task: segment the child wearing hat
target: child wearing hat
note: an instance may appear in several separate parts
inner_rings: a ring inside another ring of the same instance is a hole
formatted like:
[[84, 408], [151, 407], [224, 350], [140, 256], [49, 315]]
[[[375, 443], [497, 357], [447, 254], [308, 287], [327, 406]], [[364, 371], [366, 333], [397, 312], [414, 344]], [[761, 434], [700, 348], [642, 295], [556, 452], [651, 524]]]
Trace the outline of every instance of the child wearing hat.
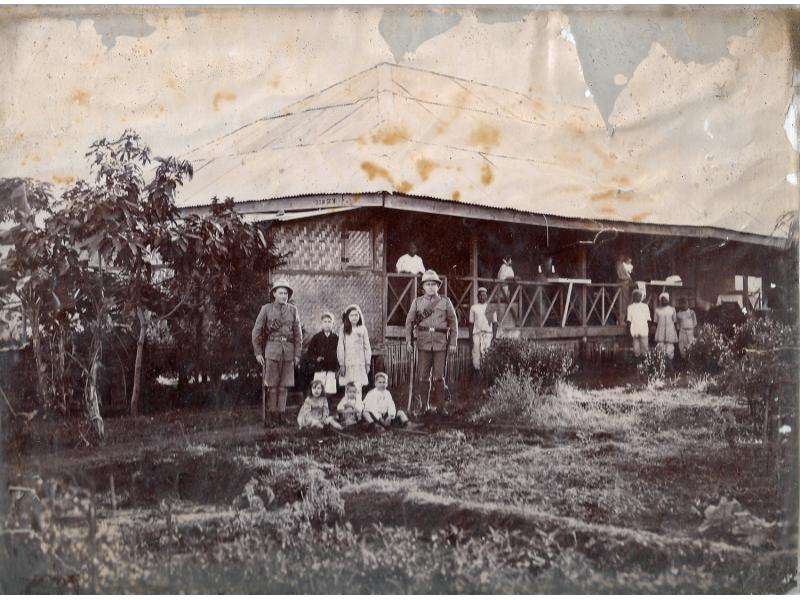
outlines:
[[663, 348], [666, 352], [668, 359], [674, 359], [675, 345], [678, 341], [678, 337], [675, 326], [677, 319], [675, 309], [669, 303], [669, 295], [666, 291], [659, 295], [659, 305], [655, 310], [654, 318], [656, 325], [655, 340], [658, 348]]
[[626, 319], [630, 326], [634, 356], [638, 358], [648, 351], [649, 323], [651, 320], [649, 306], [642, 301], [642, 293], [638, 290], [634, 290], [632, 296], [633, 302], [628, 305], [626, 312]]
[[388, 377], [386, 373], [380, 372], [374, 375], [375, 388], [369, 391], [364, 400], [363, 419], [370, 429], [374, 430], [380, 427], [389, 427], [393, 425], [403, 427], [407, 426], [408, 418], [402, 410], [398, 411], [391, 395], [387, 388], [388, 382]]
[[336, 394], [337, 390], [336, 376], [339, 369], [339, 365], [337, 357], [338, 335], [332, 331], [335, 316], [330, 312], [323, 312], [321, 319], [322, 329], [311, 338], [307, 352], [307, 358], [314, 371], [313, 379], [323, 383], [325, 393], [330, 396]]

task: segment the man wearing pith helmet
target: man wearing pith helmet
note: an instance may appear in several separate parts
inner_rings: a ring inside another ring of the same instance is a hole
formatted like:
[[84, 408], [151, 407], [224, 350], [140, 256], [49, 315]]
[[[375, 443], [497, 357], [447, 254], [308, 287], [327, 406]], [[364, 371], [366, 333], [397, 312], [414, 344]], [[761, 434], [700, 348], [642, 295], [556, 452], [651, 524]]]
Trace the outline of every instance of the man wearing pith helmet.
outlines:
[[445, 393], [445, 364], [448, 352], [455, 354], [458, 335], [457, 315], [449, 298], [440, 296], [438, 292], [442, 282], [434, 270], [426, 270], [422, 277], [422, 283], [424, 294], [413, 301], [405, 322], [405, 334], [408, 350], [413, 353], [412, 331], [416, 337], [419, 379], [422, 384], [432, 382], [432, 409], [443, 408]]
[[273, 284], [271, 291], [273, 302], [262, 305], [251, 334], [254, 353], [258, 362], [263, 368], [263, 384], [265, 397], [262, 401], [262, 417], [266, 427], [287, 424], [284, 415], [286, 409], [287, 387], [294, 387], [294, 367], [299, 364], [302, 342], [302, 335], [298, 311], [295, 305], [288, 303], [294, 291], [285, 280], [278, 280]]

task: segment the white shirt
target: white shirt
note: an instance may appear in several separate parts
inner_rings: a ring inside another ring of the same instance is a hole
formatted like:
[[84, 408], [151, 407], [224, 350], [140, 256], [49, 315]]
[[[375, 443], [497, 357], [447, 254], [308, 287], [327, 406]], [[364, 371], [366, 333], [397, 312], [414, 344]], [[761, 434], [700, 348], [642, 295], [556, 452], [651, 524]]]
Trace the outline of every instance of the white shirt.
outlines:
[[[469, 322], [473, 324], [473, 334], [478, 333], [492, 333], [492, 327], [487, 316], [488, 303], [476, 303], [470, 307]], [[491, 323], [497, 323], [497, 316], [496, 311], [492, 311], [491, 316]]]
[[418, 254], [412, 257], [408, 253], [399, 258], [396, 264], [396, 272], [401, 273], [423, 274], [425, 270], [422, 259]]
[[358, 398], [351, 400], [346, 397], [341, 399], [337, 406], [337, 413], [343, 417], [345, 424], [349, 425], [355, 423], [363, 412], [364, 406], [362, 400]]
[[392, 398], [391, 394], [388, 390], [380, 391], [376, 389], [372, 389], [367, 394], [364, 400], [364, 410], [383, 417], [387, 416], [393, 419], [396, 415], [396, 408]]
[[498, 272], [497, 279], [502, 280], [509, 279], [513, 279], [515, 276], [515, 274], [512, 266], [505, 263], [503, 263], [500, 267]]
[[631, 336], [649, 336], [648, 323], [651, 319], [649, 306], [643, 302], [636, 302], [628, 305], [627, 312], [627, 319], [631, 324]]

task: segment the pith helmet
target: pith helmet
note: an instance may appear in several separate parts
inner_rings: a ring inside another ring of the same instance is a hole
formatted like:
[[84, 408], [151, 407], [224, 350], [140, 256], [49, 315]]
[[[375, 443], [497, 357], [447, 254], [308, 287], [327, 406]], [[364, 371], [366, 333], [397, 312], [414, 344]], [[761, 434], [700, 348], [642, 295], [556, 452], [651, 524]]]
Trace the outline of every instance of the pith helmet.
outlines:
[[274, 295], [274, 292], [279, 288], [285, 288], [288, 292], [290, 299], [293, 294], [293, 289], [285, 280], [279, 279], [271, 286], [270, 293]]
[[429, 281], [433, 281], [440, 285], [442, 284], [442, 281], [434, 270], [428, 269], [423, 275], [421, 280], [423, 284]]

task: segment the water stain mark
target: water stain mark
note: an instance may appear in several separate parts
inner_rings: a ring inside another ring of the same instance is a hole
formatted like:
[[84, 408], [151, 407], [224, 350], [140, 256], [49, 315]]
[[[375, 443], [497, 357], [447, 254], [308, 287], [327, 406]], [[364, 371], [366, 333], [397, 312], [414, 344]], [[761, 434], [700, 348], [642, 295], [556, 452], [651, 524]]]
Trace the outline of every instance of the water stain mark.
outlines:
[[468, 140], [469, 145], [482, 147], [485, 151], [489, 151], [494, 146], [498, 144], [500, 140], [500, 133], [498, 129], [492, 126], [486, 125], [482, 125], [470, 133]]
[[68, 97], [69, 101], [74, 104], [79, 106], [86, 107], [90, 104], [91, 96], [87, 91], [81, 89], [77, 89]]
[[368, 161], [366, 161], [361, 163], [360, 167], [367, 175], [369, 180], [372, 181], [379, 178], [385, 180], [394, 186], [394, 181], [388, 170], [373, 163]]
[[57, 184], [62, 185], [68, 185], [73, 183], [77, 180], [74, 176], [68, 175], [52, 175], [52, 181]]
[[404, 142], [410, 141], [410, 133], [403, 126], [393, 125], [388, 125], [376, 131], [371, 137], [373, 143], [378, 143], [386, 145], [395, 145]]
[[422, 181], [427, 181], [433, 171], [440, 166], [434, 161], [427, 159], [420, 159], [416, 161], [416, 168], [419, 175]]
[[461, 197], [460, 191], [456, 190], [455, 192], [454, 190], [451, 196], [452, 200], [456, 201], [460, 201]]
[[409, 193], [413, 188], [412, 184], [411, 183], [407, 181], [403, 181], [396, 187], [396, 191], [402, 193]]
[[482, 165], [481, 172], [481, 181], [485, 187], [491, 184], [494, 178], [494, 175], [490, 165], [486, 163]]
[[230, 92], [224, 91], [216, 92], [213, 98], [212, 104], [214, 111], [219, 111], [220, 106], [222, 102], [232, 102], [236, 100], [237, 96]]

